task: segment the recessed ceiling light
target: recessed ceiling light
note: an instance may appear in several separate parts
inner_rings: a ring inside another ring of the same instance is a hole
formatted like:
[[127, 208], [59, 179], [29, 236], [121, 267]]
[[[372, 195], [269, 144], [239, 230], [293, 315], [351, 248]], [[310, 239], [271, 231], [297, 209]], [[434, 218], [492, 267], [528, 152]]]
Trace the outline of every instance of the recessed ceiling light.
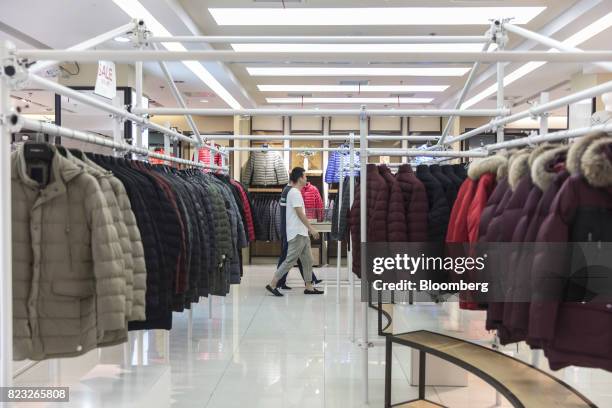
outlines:
[[[137, 0], [112, 0], [115, 4], [131, 17], [144, 20], [148, 28], [154, 35], [168, 37], [173, 35]], [[231, 107], [235, 109], [243, 108], [240, 104], [206, 68], [200, 63], [196, 61], [184, 61], [183, 64], [188, 68], [205, 84], [209, 87], [227, 103]], [[181, 43], [162, 43], [163, 47], [171, 51], [188, 51]]]
[[450, 87], [447, 85], [257, 85], [259, 91], [266, 92], [355, 92], [353, 93], [362, 92], [442, 92]]
[[199, 102], [204, 103], [208, 103], [209, 101], [205, 99], [200, 99]]
[[490, 25], [490, 19], [503, 17], [512, 18], [515, 24], [525, 24], [543, 11], [547, 7], [369, 7], [365, 8], [218, 8], [208, 8], [217, 25], [254, 26], [328, 26], [417, 25]]
[[394, 98], [390, 97], [382, 98], [370, 98], [348, 97], [329, 98], [311, 97], [290, 97], [286, 98], [282, 97], [283, 98], [266, 98], [266, 102], [273, 104], [302, 104], [300, 103], [309, 104], [315, 103], [324, 104], [343, 104], [347, 103], [362, 104], [391, 104], [395, 103], [406, 104], [425, 104], [433, 102], [433, 98]]
[[342, 67], [247, 67], [247, 72], [252, 76], [463, 76], [471, 68], [463, 67], [450, 67], [446, 68], [436, 67], [402, 68], [364, 68]]
[[[612, 26], [612, 11], [606, 15], [568, 38], [561, 43], [575, 47], [579, 45]], [[504, 86], [507, 86], [543, 66], [547, 62], [535, 61], [524, 64], [514, 71], [504, 77]], [[497, 92], [497, 84], [494, 84], [468, 100], [462, 106], [463, 110], [473, 106], [484, 99]], [[548, 52], [559, 52], [555, 49], [549, 49]]]
[[477, 52], [482, 50], [483, 45], [476, 43], [461, 43], [457, 44], [435, 43], [411, 44], [274, 44], [255, 43], [251, 44], [230, 44], [235, 51], [264, 52], [327, 52], [331, 53], [340, 52], [369, 52], [374, 53], [399, 52]]
[[114, 38], [114, 41], [124, 43], [130, 42], [130, 39], [126, 37], [120, 36]]

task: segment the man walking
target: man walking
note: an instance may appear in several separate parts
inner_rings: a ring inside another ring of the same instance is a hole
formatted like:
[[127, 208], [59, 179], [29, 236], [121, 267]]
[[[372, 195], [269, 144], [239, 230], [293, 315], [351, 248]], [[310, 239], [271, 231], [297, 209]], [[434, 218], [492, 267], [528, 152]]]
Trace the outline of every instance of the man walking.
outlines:
[[300, 191], [306, 184], [305, 170], [300, 167], [296, 167], [291, 171], [290, 178], [290, 188], [286, 195], [285, 212], [285, 224], [287, 243], [287, 254], [285, 259], [277, 269], [271, 282], [266, 288], [270, 292], [275, 296], [283, 296], [277, 287], [279, 281], [293, 266], [298, 259], [301, 261], [304, 271], [303, 277], [305, 284], [304, 294], [323, 294], [324, 292], [313, 287], [312, 282], [312, 272], [313, 262], [309, 234], [317, 239], [319, 234], [312, 226], [306, 217], [303, 199]]

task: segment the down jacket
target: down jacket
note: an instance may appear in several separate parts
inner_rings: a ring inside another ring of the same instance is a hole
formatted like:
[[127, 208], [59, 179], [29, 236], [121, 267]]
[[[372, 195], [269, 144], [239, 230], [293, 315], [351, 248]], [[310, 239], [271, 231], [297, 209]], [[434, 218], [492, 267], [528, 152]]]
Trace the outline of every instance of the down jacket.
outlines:
[[402, 189], [399, 183], [389, 168], [385, 165], [380, 165], [378, 169], [380, 174], [385, 180], [389, 192], [389, 196], [387, 206], [387, 242], [406, 242], [408, 238], [404, 200]]
[[[512, 233], [512, 242], [523, 242], [530, 243], [535, 241], [538, 229], [552, 202], [552, 198], [556, 195], [561, 185], [567, 177], [568, 173], [565, 169], [565, 162], [568, 146], [561, 146], [542, 153], [534, 160], [530, 168], [533, 185], [522, 210], [521, 216]], [[513, 253], [509, 261], [509, 271], [513, 271], [514, 278], [511, 288], [516, 295], [513, 302], [504, 306], [503, 325], [509, 341], [519, 341], [526, 340], [529, 317], [529, 303], [517, 301], [520, 294], [530, 293], [532, 251], [528, 243], [518, 255]]]
[[418, 165], [416, 173], [417, 177], [425, 187], [428, 200], [428, 206], [429, 210], [427, 223], [428, 231], [428, 242], [437, 242], [442, 243], [446, 235], [450, 215], [451, 207], [450, 207], [442, 185], [437, 178], [432, 175], [427, 165]]
[[429, 169], [431, 173], [441, 184], [446, 196], [449, 208], [452, 208], [457, 196], [458, 188], [454, 181], [450, 178], [442, 171], [442, 167], [439, 165], [430, 165]]
[[[325, 172], [324, 182], [328, 183], [337, 183], [345, 177], [350, 175], [350, 152], [345, 150], [340, 151], [332, 151], [329, 156], [328, 165]], [[354, 156], [354, 166], [355, 176], [359, 177], [360, 159], [358, 151]]]
[[281, 155], [277, 152], [273, 151], [256, 151], [252, 152], [247, 162], [242, 169], [241, 181], [248, 185], [284, 185], [289, 183], [289, 176]]
[[82, 166], [77, 166], [54, 151], [46, 183], [40, 183], [30, 178], [31, 164], [26, 161], [22, 147], [11, 155], [12, 230], [13, 252], [13, 319], [14, 337], [13, 348], [15, 360], [29, 359], [36, 360], [79, 355], [96, 347], [102, 341], [105, 331], [125, 330], [126, 288], [122, 250], [108, 205], [96, 179], [87, 173]]
[[[574, 174], [567, 179], [554, 201], [547, 217], [538, 232], [537, 242], [612, 242], [612, 162], [612, 138], [602, 138], [589, 145], [580, 161], [582, 174]], [[543, 344], [551, 369], [558, 369], [574, 365], [612, 370], [612, 360], [611, 337], [609, 328], [612, 323], [612, 305], [604, 298], [596, 296], [586, 304], [577, 300], [556, 302], [547, 297], [546, 300], [532, 303], [530, 313], [530, 330]], [[537, 253], [533, 262], [534, 280], [532, 284], [536, 290], [546, 281], [548, 291], [556, 291], [560, 300], [568, 289], [569, 266], [576, 262], [574, 251], [565, 251], [558, 256]], [[592, 269], [587, 268], [586, 272], [590, 274]]]
[[[332, 217], [331, 233], [330, 233], [332, 240], [343, 240], [347, 231], [348, 223], [348, 216], [350, 208], [350, 178], [346, 177], [343, 182], [342, 189], [342, 194], [341, 201], [338, 199], [333, 208]], [[359, 177], [354, 179], [355, 187], [355, 194], [356, 194], [359, 181]]]
[[[455, 170], [452, 165], [443, 165], [442, 167], [441, 165], [441, 170], [444, 175], [450, 179], [454, 186], [457, 193], [464, 179], [459, 177], [455, 172]], [[455, 198], [456, 200], [456, 195]]]
[[407, 225], [407, 242], [427, 242], [428, 212], [428, 201], [425, 187], [421, 181], [416, 177], [409, 164], [402, 164], [399, 168], [395, 177], [402, 191], [404, 204], [406, 225]]
[[[499, 155], [495, 155], [475, 162], [470, 166], [468, 174], [461, 187], [451, 213], [446, 239], [446, 243], [474, 243], [478, 239], [480, 219], [487, 202], [490, 197], [495, 186], [498, 170], [506, 165], [507, 161], [506, 157]], [[461, 309], [479, 309], [483, 307], [472, 301], [469, 293], [461, 292], [460, 305]]]
[[319, 191], [315, 186], [309, 182], [300, 190], [304, 203], [305, 207], [305, 211], [307, 218], [322, 221], [324, 213], [324, 206], [322, 198]]
[[140, 231], [138, 227], [134, 213], [133, 213], [130, 201], [124, 186], [120, 180], [92, 161], [85, 155], [81, 154], [80, 160], [92, 168], [104, 173], [110, 184], [118, 203], [129, 237], [133, 267], [132, 304], [131, 312], [128, 317], [129, 320], [145, 320], [146, 279], [146, 265], [144, 257], [144, 250]]
[[[368, 164], [367, 169], [367, 188], [366, 192], [367, 204], [367, 234], [366, 238], [367, 242], [383, 242], [387, 241], [387, 214], [389, 198], [389, 190], [384, 179], [380, 174], [376, 165], [372, 164]], [[360, 189], [364, 186], [360, 184], [359, 189], [356, 188], [353, 206], [351, 207], [350, 218], [351, 241], [353, 244], [353, 271], [357, 276], [361, 276], [360, 265], [361, 267], [360, 236]]]

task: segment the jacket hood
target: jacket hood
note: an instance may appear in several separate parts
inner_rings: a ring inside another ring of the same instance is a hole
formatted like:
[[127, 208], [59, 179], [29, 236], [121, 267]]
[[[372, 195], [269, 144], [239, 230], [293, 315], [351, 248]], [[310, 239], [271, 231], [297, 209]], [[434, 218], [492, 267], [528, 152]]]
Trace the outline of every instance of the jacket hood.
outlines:
[[540, 190], [545, 191], [547, 190], [553, 181], [557, 173], [550, 165], [552, 161], [565, 161], [569, 147], [564, 145], [546, 151], [540, 154], [533, 162], [531, 169], [531, 176], [534, 183]]
[[[54, 183], [59, 183], [63, 184], [68, 182], [79, 175], [85, 172], [83, 165], [78, 165], [73, 163], [59, 154], [53, 145], [49, 145], [54, 153], [51, 164], [51, 172], [54, 178], [49, 180], [49, 184]], [[25, 184], [38, 189], [39, 184], [28, 175], [27, 165], [23, 148], [23, 143], [12, 155], [12, 179], [19, 179]]]
[[528, 162], [529, 168], [532, 168], [534, 162], [540, 155], [549, 150], [555, 149], [556, 148], [560, 146], [557, 144], [548, 143], [544, 143], [534, 148], [529, 157]]
[[441, 173], [442, 171], [441, 166], [436, 164], [433, 164], [429, 166], [432, 173]]
[[519, 182], [524, 176], [529, 174], [529, 161], [530, 153], [526, 152], [518, 152], [511, 157], [509, 161], [508, 182], [512, 191], [514, 191], [518, 185]]
[[612, 187], [612, 138], [606, 137], [591, 143], [584, 153], [581, 162], [581, 171], [587, 181], [591, 186], [601, 188]]
[[492, 173], [496, 174], [500, 166], [507, 164], [508, 159], [501, 155], [496, 154], [492, 156], [476, 160], [469, 166], [468, 171], [468, 177], [471, 179], [476, 180], [486, 173]]
[[591, 143], [597, 140], [607, 136], [607, 133], [601, 132], [596, 132], [579, 138], [571, 144], [568, 151], [567, 158], [566, 167], [570, 174], [580, 174], [581, 170], [580, 166], [582, 157]]

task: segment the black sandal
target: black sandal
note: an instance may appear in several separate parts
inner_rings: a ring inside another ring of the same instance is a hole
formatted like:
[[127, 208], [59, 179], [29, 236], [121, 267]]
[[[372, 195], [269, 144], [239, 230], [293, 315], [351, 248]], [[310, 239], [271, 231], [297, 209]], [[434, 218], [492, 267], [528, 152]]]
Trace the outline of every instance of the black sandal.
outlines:
[[267, 286], [266, 284], [266, 289], [275, 296], [277, 297], [281, 297], [284, 296], [277, 288], [273, 288], [268, 284]]

